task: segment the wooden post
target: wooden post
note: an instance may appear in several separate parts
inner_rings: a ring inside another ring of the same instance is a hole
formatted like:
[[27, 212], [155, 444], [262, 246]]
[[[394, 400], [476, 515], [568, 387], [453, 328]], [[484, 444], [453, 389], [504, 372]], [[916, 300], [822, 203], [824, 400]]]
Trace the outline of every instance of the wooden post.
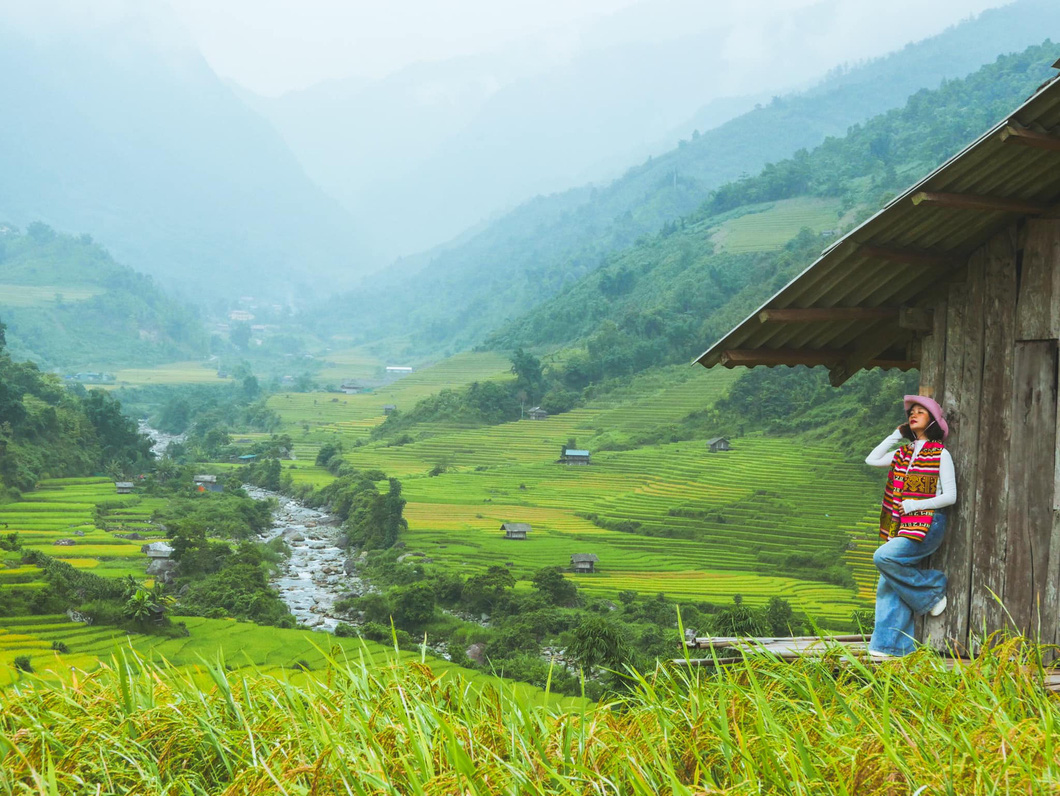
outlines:
[[1060, 338], [1060, 219], [1032, 219], [1027, 222], [1025, 230], [1026, 234], [1018, 299], [1016, 330], [1017, 340], [1047, 340]]
[[977, 501], [971, 575], [970, 630], [971, 635], [998, 630], [1005, 626], [1004, 609], [999, 600], [1003, 599], [1008, 545], [1009, 504], [1012, 485], [1010, 440], [1013, 433], [1013, 408], [1012, 392], [1014, 359], [1016, 292], [1016, 230], [1011, 227], [992, 237], [986, 246], [982, 389], [980, 401], [980, 425], [975, 488]]
[[1054, 470], [1056, 457], [1057, 377], [1057, 340], [1038, 340], [1015, 343], [1012, 392], [1013, 412], [1010, 443], [1010, 493], [1008, 497], [1007, 537], [1004, 556], [1001, 562], [1003, 592], [999, 593], [1016, 632], [1032, 637], [1042, 636], [1051, 644], [1055, 629], [1055, 615], [1048, 604], [1046, 585], [1050, 579], [1055, 582], [1057, 573], [1049, 571], [1053, 517]]
[[941, 648], [956, 645], [962, 649], [968, 647], [971, 586], [971, 566], [972, 550], [976, 541], [975, 527], [977, 503], [975, 487], [977, 454], [979, 438], [979, 405], [982, 382], [982, 363], [985, 251], [981, 248], [971, 256], [965, 269], [966, 281], [949, 287], [946, 309], [945, 361], [941, 402], [952, 430], [946, 445], [953, 458], [957, 481], [958, 501], [950, 510], [946, 536], [940, 548], [928, 564], [947, 573], [949, 607], [939, 618], [925, 617], [920, 637]]

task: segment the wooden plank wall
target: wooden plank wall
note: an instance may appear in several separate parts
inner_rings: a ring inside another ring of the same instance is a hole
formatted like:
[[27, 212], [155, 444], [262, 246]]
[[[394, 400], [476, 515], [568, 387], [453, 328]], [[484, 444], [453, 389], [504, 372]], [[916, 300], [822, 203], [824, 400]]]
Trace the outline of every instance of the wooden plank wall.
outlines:
[[951, 285], [944, 300], [937, 301], [934, 332], [922, 341], [921, 393], [935, 396], [945, 408], [952, 432], [946, 445], [954, 460], [958, 486], [958, 502], [951, 510], [946, 540], [929, 565], [947, 572], [949, 607], [941, 617], [920, 620], [918, 635], [938, 647], [973, 648], [984, 634], [1009, 627], [1051, 643], [1060, 643], [1060, 459], [1056, 450], [1060, 408], [1058, 401], [1058, 340], [1060, 336], [1060, 220], [1029, 221], [1021, 233], [1015, 226], [998, 235], [970, 256], [963, 283]]

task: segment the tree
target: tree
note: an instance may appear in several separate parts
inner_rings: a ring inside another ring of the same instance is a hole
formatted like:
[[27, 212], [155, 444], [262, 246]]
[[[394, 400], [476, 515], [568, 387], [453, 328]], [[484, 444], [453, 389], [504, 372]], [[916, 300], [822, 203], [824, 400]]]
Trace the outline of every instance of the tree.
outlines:
[[260, 395], [261, 391], [260, 383], [255, 375], [249, 374], [242, 379], [241, 385], [243, 396], [247, 401], [252, 401]]
[[782, 598], [775, 596], [770, 598], [766, 606], [764, 618], [772, 634], [778, 636], [788, 635], [792, 636], [799, 635], [803, 630], [803, 623], [796, 616], [789, 602]]
[[537, 572], [532, 578], [532, 582], [539, 593], [552, 605], [563, 606], [571, 606], [577, 602], [577, 587], [573, 582], [565, 578], [557, 567], [545, 567]]
[[245, 322], [232, 323], [230, 330], [230, 340], [232, 344], [242, 351], [246, 351], [249, 346], [251, 335], [251, 328], [249, 323]]
[[484, 573], [470, 577], [465, 583], [462, 592], [462, 597], [465, 603], [473, 610], [492, 612], [497, 607], [506, 600], [515, 584], [515, 578], [505, 566], [493, 565]]
[[741, 595], [735, 595], [733, 599], [733, 605], [721, 609], [714, 615], [714, 634], [725, 636], [765, 636], [769, 634], [770, 630], [764, 611], [754, 609], [744, 604]]
[[617, 671], [629, 660], [630, 651], [623, 634], [619, 627], [605, 617], [588, 614], [573, 631], [573, 640], [567, 648], [567, 656], [588, 673], [599, 665]]
[[419, 630], [433, 618], [435, 607], [435, 595], [430, 585], [425, 583], [415, 583], [396, 591], [394, 598], [394, 618], [397, 625], [406, 630], [412, 631]]
[[519, 348], [512, 356], [512, 365], [511, 372], [516, 375], [516, 389], [524, 392], [529, 400], [536, 401], [544, 393], [544, 380], [541, 363], [539, 359]]

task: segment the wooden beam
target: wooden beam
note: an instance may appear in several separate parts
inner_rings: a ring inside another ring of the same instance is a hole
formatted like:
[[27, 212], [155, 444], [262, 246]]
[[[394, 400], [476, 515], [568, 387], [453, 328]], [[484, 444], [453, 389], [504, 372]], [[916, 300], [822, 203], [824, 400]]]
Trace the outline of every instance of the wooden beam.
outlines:
[[955, 256], [910, 249], [903, 249], [875, 246], [863, 246], [858, 246], [857, 253], [863, 256], [903, 264], [930, 267], [949, 268], [958, 265], [961, 261]]
[[860, 338], [855, 349], [846, 353], [845, 357], [830, 368], [829, 381], [833, 387], [839, 387], [855, 373], [862, 369], [872, 367], [882, 354], [897, 344], [902, 344], [908, 333], [888, 325], [875, 329]]
[[1052, 209], [1046, 204], [1017, 199], [969, 194], [941, 193], [921, 191], [914, 194], [911, 199], [914, 205], [918, 206], [923, 204], [947, 208], [1016, 213], [1024, 215], [1041, 215]]
[[1060, 152], [1060, 138], [1049, 134], [1032, 130], [1010, 123], [999, 133], [999, 138], [1002, 142], [1013, 143], [1037, 149]]
[[842, 360], [848, 352], [837, 350], [799, 349], [731, 349], [723, 352], [721, 356], [721, 364], [727, 367], [745, 366], [802, 365], [810, 366], [823, 365], [832, 365]]
[[898, 328], [914, 331], [931, 333], [934, 329], [934, 314], [932, 309], [902, 306], [900, 309], [898, 317]]
[[[750, 367], [760, 366], [795, 365], [816, 366], [821, 365], [836, 366], [855, 352], [833, 349], [732, 349], [721, 352], [720, 364], [730, 368], [739, 366]], [[879, 367], [887, 369], [894, 368], [905, 370], [917, 367], [917, 362], [908, 359], [880, 358], [865, 359], [862, 367], [869, 368]]]
[[852, 321], [867, 320], [878, 320], [898, 317], [900, 311], [895, 307], [832, 307], [830, 308], [802, 308], [766, 309], [759, 312], [758, 317], [760, 322], [794, 322], [798, 323], [805, 322]]

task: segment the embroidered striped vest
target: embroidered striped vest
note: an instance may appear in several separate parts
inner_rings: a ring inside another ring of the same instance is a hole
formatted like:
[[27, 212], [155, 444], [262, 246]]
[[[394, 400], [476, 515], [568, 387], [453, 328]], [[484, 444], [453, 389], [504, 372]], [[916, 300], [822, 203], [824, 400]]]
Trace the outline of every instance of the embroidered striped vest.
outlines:
[[922, 542], [931, 526], [934, 510], [929, 510], [901, 515], [899, 508], [902, 500], [932, 498], [936, 496], [941, 458], [944, 447], [941, 442], [928, 441], [913, 460], [914, 445], [910, 443], [903, 445], [895, 453], [887, 480], [880, 521], [880, 536], [887, 540], [900, 536]]

